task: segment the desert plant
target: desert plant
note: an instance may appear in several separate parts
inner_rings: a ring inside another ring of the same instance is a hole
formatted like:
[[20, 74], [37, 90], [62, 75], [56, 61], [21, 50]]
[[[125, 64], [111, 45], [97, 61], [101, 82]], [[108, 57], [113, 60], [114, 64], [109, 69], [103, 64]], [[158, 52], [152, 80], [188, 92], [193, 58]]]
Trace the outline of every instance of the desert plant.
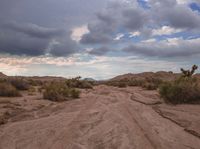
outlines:
[[142, 84], [142, 87], [148, 90], [156, 90], [158, 87], [159, 86], [153, 83], [145, 82], [147, 83]]
[[79, 90], [73, 88], [69, 88], [65, 83], [59, 82], [55, 82], [50, 84], [45, 87], [44, 88], [45, 92], [44, 90], [43, 95], [44, 99], [47, 99], [53, 101], [66, 101], [71, 99], [72, 98], [79, 98], [80, 91], [77, 91]]
[[20, 90], [28, 90], [30, 86], [29, 85], [27, 81], [21, 78], [13, 78], [8, 81], [17, 89]]
[[79, 90], [74, 89], [73, 88], [70, 92], [72, 98], [79, 98], [80, 92]]
[[77, 78], [67, 79], [65, 82], [68, 87], [75, 88], [89, 89], [93, 88], [92, 82], [84, 80], [80, 80], [81, 77], [75, 77]]
[[163, 81], [161, 79], [155, 78], [146, 78], [140, 86], [141, 86], [146, 89], [149, 90], [155, 90], [161, 85]]
[[37, 91], [35, 87], [31, 86], [28, 90], [28, 95], [34, 95], [36, 92]]
[[191, 70], [185, 70], [182, 68], [180, 69], [182, 73], [182, 76], [185, 77], [192, 77], [192, 76], [198, 68], [198, 66], [197, 65], [193, 65]]
[[1, 82], [0, 85], [0, 96], [9, 97], [16, 97], [21, 96], [21, 95], [17, 89], [9, 83], [7, 82]]
[[123, 88], [127, 87], [127, 83], [125, 82], [118, 82], [117, 87], [122, 88]]
[[192, 75], [194, 74], [194, 70], [196, 70], [196, 68], [196, 67], [193, 67], [191, 71], [187, 71], [187, 73], [182, 71], [183, 75], [179, 78], [172, 82], [167, 82], [160, 86], [159, 91], [160, 94], [166, 102], [174, 104], [187, 103], [199, 102], [200, 100], [200, 86], [196, 78], [193, 78]]

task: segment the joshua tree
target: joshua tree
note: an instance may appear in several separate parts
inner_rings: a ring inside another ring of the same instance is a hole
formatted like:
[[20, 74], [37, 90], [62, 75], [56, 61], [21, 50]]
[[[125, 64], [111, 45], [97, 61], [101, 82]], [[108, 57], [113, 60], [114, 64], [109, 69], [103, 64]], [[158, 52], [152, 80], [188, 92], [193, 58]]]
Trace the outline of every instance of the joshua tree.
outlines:
[[193, 65], [192, 69], [190, 70], [185, 70], [182, 68], [181, 67], [181, 71], [183, 75], [183, 77], [190, 77], [188, 78], [192, 77], [192, 76], [198, 68], [198, 66], [197, 65]]

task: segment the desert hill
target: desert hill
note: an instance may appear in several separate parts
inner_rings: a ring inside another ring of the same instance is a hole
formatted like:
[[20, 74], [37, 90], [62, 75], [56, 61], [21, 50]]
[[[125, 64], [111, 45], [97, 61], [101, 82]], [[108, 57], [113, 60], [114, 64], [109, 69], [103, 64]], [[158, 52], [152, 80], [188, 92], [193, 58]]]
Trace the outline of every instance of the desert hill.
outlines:
[[3, 79], [8, 77], [8, 76], [1, 72], [0, 73], [0, 78]]
[[160, 79], [166, 81], [168, 81], [173, 80], [179, 76], [180, 76], [180, 74], [171, 72], [160, 71], [158, 72], [145, 72], [136, 74], [130, 73], [122, 75], [117, 76], [111, 79], [111, 81], [115, 81], [130, 80], [134, 80], [132, 79], [139, 80], [143, 80], [147, 78], [153, 78]]

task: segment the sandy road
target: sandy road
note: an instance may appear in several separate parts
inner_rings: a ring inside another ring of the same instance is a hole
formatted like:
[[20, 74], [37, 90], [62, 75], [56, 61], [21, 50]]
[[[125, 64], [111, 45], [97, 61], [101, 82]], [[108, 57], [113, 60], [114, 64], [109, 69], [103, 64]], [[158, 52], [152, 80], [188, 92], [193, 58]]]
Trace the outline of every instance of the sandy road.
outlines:
[[148, 97], [152, 102], [155, 98], [153, 94], [146, 95], [146, 93], [134, 88], [128, 90], [104, 86], [99, 86], [91, 91], [84, 91], [81, 98], [77, 100], [61, 103], [53, 104], [36, 111], [34, 111], [34, 118], [29, 120], [24, 120], [22, 119], [12, 123], [10, 123], [0, 127], [0, 149], [200, 149], [200, 139], [197, 137], [183, 130], [183, 128], [169, 120], [162, 117], [152, 108], [151, 104], [144, 104], [133, 99], [132, 97], [139, 98], [143, 101]]

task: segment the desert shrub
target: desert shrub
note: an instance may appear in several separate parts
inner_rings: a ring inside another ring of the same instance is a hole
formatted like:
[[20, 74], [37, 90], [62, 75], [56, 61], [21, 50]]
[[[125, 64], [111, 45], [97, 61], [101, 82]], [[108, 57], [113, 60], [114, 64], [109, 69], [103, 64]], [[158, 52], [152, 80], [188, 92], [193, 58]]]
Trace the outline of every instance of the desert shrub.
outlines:
[[31, 86], [28, 90], [28, 94], [30, 95], [34, 95], [36, 92], [37, 91], [35, 87]]
[[79, 90], [74, 89], [73, 88], [70, 92], [72, 98], [79, 98], [80, 92]]
[[154, 90], [158, 88], [161, 83], [162, 85], [162, 80], [155, 78], [146, 78], [144, 79], [133, 79], [131, 80], [125, 79], [118, 81], [110, 81], [102, 82], [105, 84], [109, 86], [121, 87], [132, 86], [139, 86], [149, 90]]
[[200, 101], [200, 87], [198, 83], [195, 79], [192, 78], [188, 79], [183, 78], [178, 80], [177, 80], [173, 82], [169, 82], [162, 84], [159, 91], [161, 96], [162, 96], [165, 101], [171, 103], [175, 104], [184, 103], [189, 103], [196, 102]]
[[143, 83], [144, 85], [144, 80], [140, 80], [138, 79], [136, 80], [137, 79], [128, 81], [128, 86], [142, 86]]
[[147, 83], [142, 84], [142, 87], [148, 90], [156, 90], [158, 87], [159, 86], [153, 83], [145, 82]]
[[44, 88], [45, 92], [44, 90], [43, 95], [44, 99], [47, 99], [53, 101], [66, 101], [71, 99], [72, 98], [79, 98], [80, 91], [76, 89], [72, 88], [69, 88], [65, 83], [59, 82], [56, 82], [52, 83], [48, 85]]
[[21, 78], [13, 78], [8, 81], [17, 89], [20, 90], [28, 90], [30, 86], [29, 85], [27, 81]]
[[28, 82], [29, 85], [34, 86], [39, 86], [43, 85], [43, 82], [40, 80], [29, 79]]
[[75, 77], [77, 78], [68, 79], [65, 81], [66, 85], [71, 88], [77, 88], [88, 89], [92, 89], [93, 88], [93, 84], [92, 81], [80, 80], [81, 77]]
[[146, 78], [142, 83], [140, 86], [142, 86], [144, 88], [148, 90], [155, 90], [159, 88], [159, 86], [164, 82], [160, 79], [154, 78]]
[[118, 82], [117, 85], [117, 87], [122, 88], [123, 88], [127, 87], [127, 83], [125, 82]]
[[9, 83], [7, 82], [1, 82], [0, 85], [0, 96], [7, 97], [16, 97], [21, 96], [18, 90], [13, 86]]
[[[193, 71], [185, 71], [184, 69], [184, 72], [182, 76], [176, 80], [172, 82], [167, 82], [160, 86], [159, 91], [160, 94], [166, 102], [174, 104], [187, 103], [189, 103], [200, 102], [200, 86], [197, 80], [197, 79], [192, 77]], [[195, 69], [196, 71], [196, 66]], [[183, 70], [182, 68], [181, 71]]]

